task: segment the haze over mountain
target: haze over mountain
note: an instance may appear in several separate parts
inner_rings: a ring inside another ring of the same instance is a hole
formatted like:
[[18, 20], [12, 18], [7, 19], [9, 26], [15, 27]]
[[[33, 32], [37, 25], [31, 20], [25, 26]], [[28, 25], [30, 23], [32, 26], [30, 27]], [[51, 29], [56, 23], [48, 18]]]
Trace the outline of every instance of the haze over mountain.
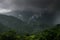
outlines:
[[31, 31], [35, 31], [35, 32], [41, 29], [47, 28], [45, 24], [50, 25], [56, 24], [60, 24], [60, 0], [0, 0], [0, 23], [2, 23], [4, 25], [9, 27], [10, 28], [17, 29], [15, 30], [21, 31], [22, 31], [22, 32], [26, 30], [26, 31], [31, 32]]
[[[11, 16], [1, 15], [0, 13], [0, 23], [1, 23], [6, 26], [8, 27], [6, 28], [16, 29], [19, 30], [17, 29], [22, 29], [23, 27], [24, 22], [23, 21]], [[3, 30], [4, 30], [4, 29], [3, 28]]]
[[[59, 5], [60, 5], [60, 0], [0, 0], [0, 12], [2, 9], [5, 9], [7, 11], [7, 10], [10, 10], [11, 11], [11, 13], [7, 13], [7, 16], [9, 14], [9, 15], [13, 15], [14, 17], [16, 17], [24, 21], [26, 21], [29, 20], [30, 21], [32, 17], [33, 17], [37, 15], [37, 16], [41, 16], [41, 21], [42, 21], [42, 23], [44, 23], [47, 22], [48, 25], [50, 23], [50, 24], [57, 24], [60, 23], [58, 20], [60, 20], [59, 17], [57, 17], [59, 15], [60, 12], [58, 13], [58, 11], [60, 11], [60, 6]], [[6, 13], [2, 13], [2, 14], [6, 14]], [[18, 15], [18, 17], [16, 15]], [[15, 11], [16, 11], [16, 14]], [[51, 15], [53, 15], [51, 16]], [[18, 12], [17, 12], [18, 11]], [[21, 11], [22, 11], [22, 12]], [[1, 12], [0, 13], [1, 13]], [[20, 15], [19, 15], [20, 14]], [[57, 15], [56, 14], [57, 14]], [[58, 19], [57, 19], [58, 18]], [[57, 22], [58, 21], [58, 22]]]
[[[12, 16], [2, 15], [2, 14], [0, 14], [0, 23], [2, 23], [5, 26], [3, 27], [4, 29], [1, 29], [1, 32], [2, 30], [8, 31], [9, 29], [13, 29], [14, 30], [15, 29], [17, 32], [20, 32], [23, 33], [23, 32], [37, 32], [41, 30], [48, 28], [48, 27], [45, 27], [45, 26], [40, 25], [41, 23], [40, 23], [40, 18], [36, 18], [35, 16], [34, 19], [33, 19], [29, 22], [29, 24], [27, 24], [27, 23], [17, 18]], [[1, 28], [3, 28], [0, 26]], [[35, 20], [37, 20], [35, 21]], [[36, 18], [36, 19], [35, 18]], [[45, 25], [45, 24], [44, 25]], [[6, 27], [5, 27], [6, 26]]]
[[[18, 10], [4, 14], [6, 15], [13, 16], [23, 21], [28, 23], [29, 22], [36, 17], [36, 18], [40, 17], [40, 19], [41, 23], [46, 24], [59, 24], [59, 22], [58, 22], [60, 15], [59, 17], [60, 13], [59, 15], [60, 12], [56, 11], [58, 12], [53, 12], [49, 13], [48, 10], [43, 10], [45, 11], [41, 10], [40, 12], [35, 12], [31, 10], [25, 10], [23, 11]], [[57, 18], [58, 18], [58, 19], [57, 20]]]

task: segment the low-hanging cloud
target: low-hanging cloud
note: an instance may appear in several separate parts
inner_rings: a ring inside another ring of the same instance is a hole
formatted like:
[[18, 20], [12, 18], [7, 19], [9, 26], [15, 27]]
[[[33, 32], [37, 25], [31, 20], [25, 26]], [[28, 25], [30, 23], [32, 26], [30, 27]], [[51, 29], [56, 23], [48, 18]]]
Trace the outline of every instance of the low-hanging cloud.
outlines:
[[[2, 9], [9, 9], [13, 11], [15, 11], [15, 10], [20, 10], [20, 11], [26, 10], [27, 11], [27, 10], [30, 10], [34, 12], [37, 12], [41, 14], [43, 13], [43, 15], [42, 15], [43, 16], [42, 21], [46, 15], [44, 15], [45, 12], [47, 12], [47, 14], [48, 16], [46, 17], [47, 18], [46, 21], [48, 20], [48, 21], [50, 21], [48, 18], [52, 19], [51, 21], [54, 19], [53, 16], [55, 16], [56, 13], [55, 13], [60, 7], [59, 5], [60, 5], [60, 0], [0, 0], [0, 8], [2, 8]], [[53, 15], [52, 17], [48, 15]], [[49, 12], [50, 14], [48, 14]], [[49, 17], [47, 18], [47, 17]], [[44, 15], [44, 16], [43, 15]]]
[[45, 8], [43, 9], [47, 8], [49, 10], [50, 7], [52, 9], [55, 5], [59, 3], [59, 0], [0, 0], [0, 8], [3, 8], [15, 10], [25, 10], [23, 9], [27, 10], [25, 9], [37, 10], [35, 9], [39, 10], [41, 8]]

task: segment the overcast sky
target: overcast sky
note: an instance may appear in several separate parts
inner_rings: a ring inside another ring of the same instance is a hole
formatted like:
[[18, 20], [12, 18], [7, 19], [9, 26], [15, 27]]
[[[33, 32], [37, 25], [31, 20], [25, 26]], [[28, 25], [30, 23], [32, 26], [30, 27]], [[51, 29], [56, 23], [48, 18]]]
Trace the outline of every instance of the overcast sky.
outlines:
[[[16, 10], [21, 10], [19, 11], [28, 10], [32, 10], [34, 12], [39, 12], [43, 11], [41, 12], [48, 11], [50, 14], [50, 12], [54, 12], [53, 15], [56, 15], [54, 14], [56, 10], [60, 8], [59, 4], [60, 6], [60, 0], [0, 0], [0, 13], [10, 12]], [[52, 15], [51, 13], [50, 15]], [[48, 15], [49, 15], [49, 14], [48, 13]]]
[[33, 10], [34, 8], [34, 10], [38, 9], [39, 10], [38, 8], [42, 8], [40, 7], [45, 8], [52, 3], [53, 3], [54, 0], [0, 0], [0, 8], [9, 9], [15, 10], [16, 9], [17, 10], [18, 9], [22, 10], [27, 9], [29, 8]]

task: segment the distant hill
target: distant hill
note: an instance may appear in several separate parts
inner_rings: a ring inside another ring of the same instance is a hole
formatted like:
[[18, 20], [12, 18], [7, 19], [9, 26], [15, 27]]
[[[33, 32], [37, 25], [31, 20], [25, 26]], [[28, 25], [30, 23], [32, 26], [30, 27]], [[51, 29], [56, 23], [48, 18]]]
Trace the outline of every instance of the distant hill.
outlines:
[[17, 18], [12, 16], [2, 15], [0, 13], [0, 23], [1, 23], [6, 26], [10, 28], [18, 30], [22, 30], [24, 28], [23, 25], [24, 27], [24, 22], [21, 20]]
[[[6, 30], [8, 29], [11, 28], [11, 29], [15, 29], [17, 32], [21, 32], [22, 34], [23, 32], [37, 32], [50, 27], [51, 26], [45, 25], [45, 24], [41, 24], [41, 22], [40, 22], [40, 17], [36, 18], [34, 17], [34, 19], [32, 19], [28, 25], [27, 23], [17, 18], [17, 17], [14, 17], [14, 16], [7, 16], [7, 15], [2, 15], [2, 14], [0, 14], [0, 23], [2, 23], [4, 26], [8, 26], [6, 28], [7, 28]], [[4, 30], [3, 28], [2, 30]], [[3, 27], [4, 28], [4, 27]]]
[[7, 26], [7, 28], [15, 29], [17, 32], [31, 32], [36, 31], [36, 32], [41, 29], [40, 26], [34, 26], [35, 24], [34, 25], [30, 24], [28, 24], [17, 18], [16, 17], [4, 15], [0, 14], [0, 23], [1, 23], [6, 26]]
[[32, 16], [37, 15], [35, 16], [39, 16], [41, 15], [37, 12], [34, 12], [30, 10], [26, 10], [22, 11], [17, 10], [15, 11], [4, 14], [7, 15], [8, 15], [16, 17], [20, 19], [21, 20], [25, 21], [29, 21], [30, 18], [32, 18]]

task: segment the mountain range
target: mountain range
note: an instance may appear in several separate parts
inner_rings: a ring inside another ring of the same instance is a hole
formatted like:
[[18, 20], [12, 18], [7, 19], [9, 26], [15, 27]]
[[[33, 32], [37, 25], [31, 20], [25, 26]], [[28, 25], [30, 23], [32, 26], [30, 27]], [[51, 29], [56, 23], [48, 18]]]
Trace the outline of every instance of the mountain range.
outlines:
[[45, 12], [45, 13], [41, 15], [40, 13], [29, 11], [13, 11], [15, 12], [11, 12], [4, 14], [6, 15], [0, 14], [0, 23], [1, 23], [9, 28], [14, 29], [18, 32], [34, 32], [32, 31], [36, 32], [47, 28], [49, 27], [46, 27], [52, 23], [53, 25], [53, 14], [49, 14]]
[[[41, 30], [40, 23], [40, 22], [36, 20], [37, 21], [33, 21], [33, 20], [28, 24], [25, 22], [13, 16], [9, 16], [0, 14], [0, 23], [4, 25], [5, 26], [7, 27], [3, 27], [6, 29], [0, 29], [3, 30], [11, 30], [9, 29], [16, 30], [18, 32], [22, 32], [20, 33], [27, 32], [34, 32], [32, 31], [36, 32], [40, 30]], [[0, 25], [0, 27], [1, 27], [1, 26]], [[43, 27], [42, 26], [42, 28], [43, 28]]]

